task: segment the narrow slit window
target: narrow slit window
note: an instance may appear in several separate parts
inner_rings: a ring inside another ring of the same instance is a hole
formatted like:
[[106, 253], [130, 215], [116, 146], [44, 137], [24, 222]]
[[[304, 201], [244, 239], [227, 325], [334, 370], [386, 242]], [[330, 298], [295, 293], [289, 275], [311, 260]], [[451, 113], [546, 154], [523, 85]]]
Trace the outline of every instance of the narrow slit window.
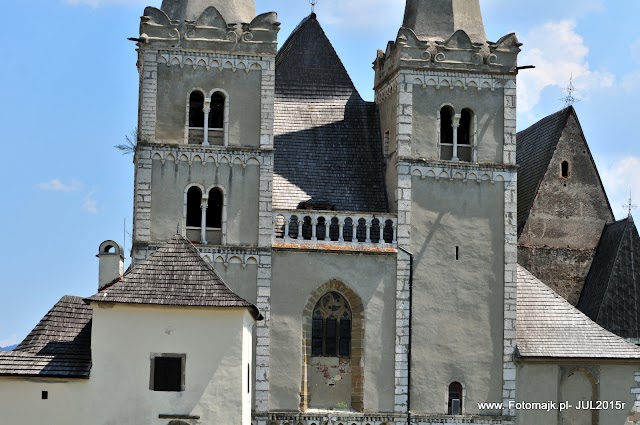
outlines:
[[201, 211], [202, 193], [200, 189], [196, 186], [192, 186], [187, 193], [187, 206], [186, 227], [201, 227], [201, 221], [202, 215]]
[[561, 167], [561, 174], [563, 178], [568, 178], [569, 176], [569, 164], [567, 161], [563, 161]]
[[204, 95], [199, 91], [195, 91], [191, 93], [189, 103], [189, 127], [201, 128], [204, 127]]

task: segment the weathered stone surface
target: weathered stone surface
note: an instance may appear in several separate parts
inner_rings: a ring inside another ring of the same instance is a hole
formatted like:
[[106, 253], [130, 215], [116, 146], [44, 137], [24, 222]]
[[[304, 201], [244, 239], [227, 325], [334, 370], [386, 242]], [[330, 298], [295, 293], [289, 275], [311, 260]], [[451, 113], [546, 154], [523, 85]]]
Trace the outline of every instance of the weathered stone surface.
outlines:
[[573, 305], [577, 305], [581, 292], [593, 258], [594, 249], [581, 249], [519, 246], [518, 248], [518, 263], [550, 287]]

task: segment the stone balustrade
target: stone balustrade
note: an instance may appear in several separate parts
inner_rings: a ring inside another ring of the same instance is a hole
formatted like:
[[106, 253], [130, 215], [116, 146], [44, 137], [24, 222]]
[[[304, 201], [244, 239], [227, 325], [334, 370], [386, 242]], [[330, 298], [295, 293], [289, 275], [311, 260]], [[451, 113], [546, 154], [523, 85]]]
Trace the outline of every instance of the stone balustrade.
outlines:
[[274, 242], [337, 245], [358, 245], [367, 244], [393, 246], [397, 246], [397, 216], [393, 214], [380, 214], [327, 211], [293, 210], [274, 210]]

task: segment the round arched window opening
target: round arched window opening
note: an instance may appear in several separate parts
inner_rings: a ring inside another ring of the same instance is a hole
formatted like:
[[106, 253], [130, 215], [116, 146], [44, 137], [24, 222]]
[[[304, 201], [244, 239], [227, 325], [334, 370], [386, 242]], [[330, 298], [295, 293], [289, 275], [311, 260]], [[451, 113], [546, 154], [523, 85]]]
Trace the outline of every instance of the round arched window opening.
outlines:
[[188, 189], [187, 194], [187, 204], [186, 227], [201, 227], [201, 220], [202, 216], [201, 212], [202, 192], [197, 186], [193, 186]]
[[331, 291], [322, 296], [314, 308], [312, 322], [312, 356], [319, 357], [351, 357], [351, 336], [352, 314], [349, 304], [342, 295], [335, 291]]
[[449, 385], [448, 394], [448, 415], [462, 415], [462, 407], [463, 389], [462, 385], [458, 382], [453, 382]]
[[189, 105], [189, 127], [200, 128], [204, 127], [204, 94], [201, 92], [196, 90], [190, 94]]

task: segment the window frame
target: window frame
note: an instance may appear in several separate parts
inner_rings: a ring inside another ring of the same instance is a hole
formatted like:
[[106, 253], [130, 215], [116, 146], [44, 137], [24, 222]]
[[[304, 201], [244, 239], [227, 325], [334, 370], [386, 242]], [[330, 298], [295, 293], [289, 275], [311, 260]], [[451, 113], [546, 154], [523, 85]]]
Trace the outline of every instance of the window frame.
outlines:
[[[150, 370], [149, 387], [150, 391], [159, 392], [181, 392], [185, 391], [186, 377], [186, 353], [150, 353]], [[180, 372], [180, 389], [176, 390], [156, 389], [155, 375], [156, 373], [156, 358], [174, 358], [180, 359], [181, 363]]]

